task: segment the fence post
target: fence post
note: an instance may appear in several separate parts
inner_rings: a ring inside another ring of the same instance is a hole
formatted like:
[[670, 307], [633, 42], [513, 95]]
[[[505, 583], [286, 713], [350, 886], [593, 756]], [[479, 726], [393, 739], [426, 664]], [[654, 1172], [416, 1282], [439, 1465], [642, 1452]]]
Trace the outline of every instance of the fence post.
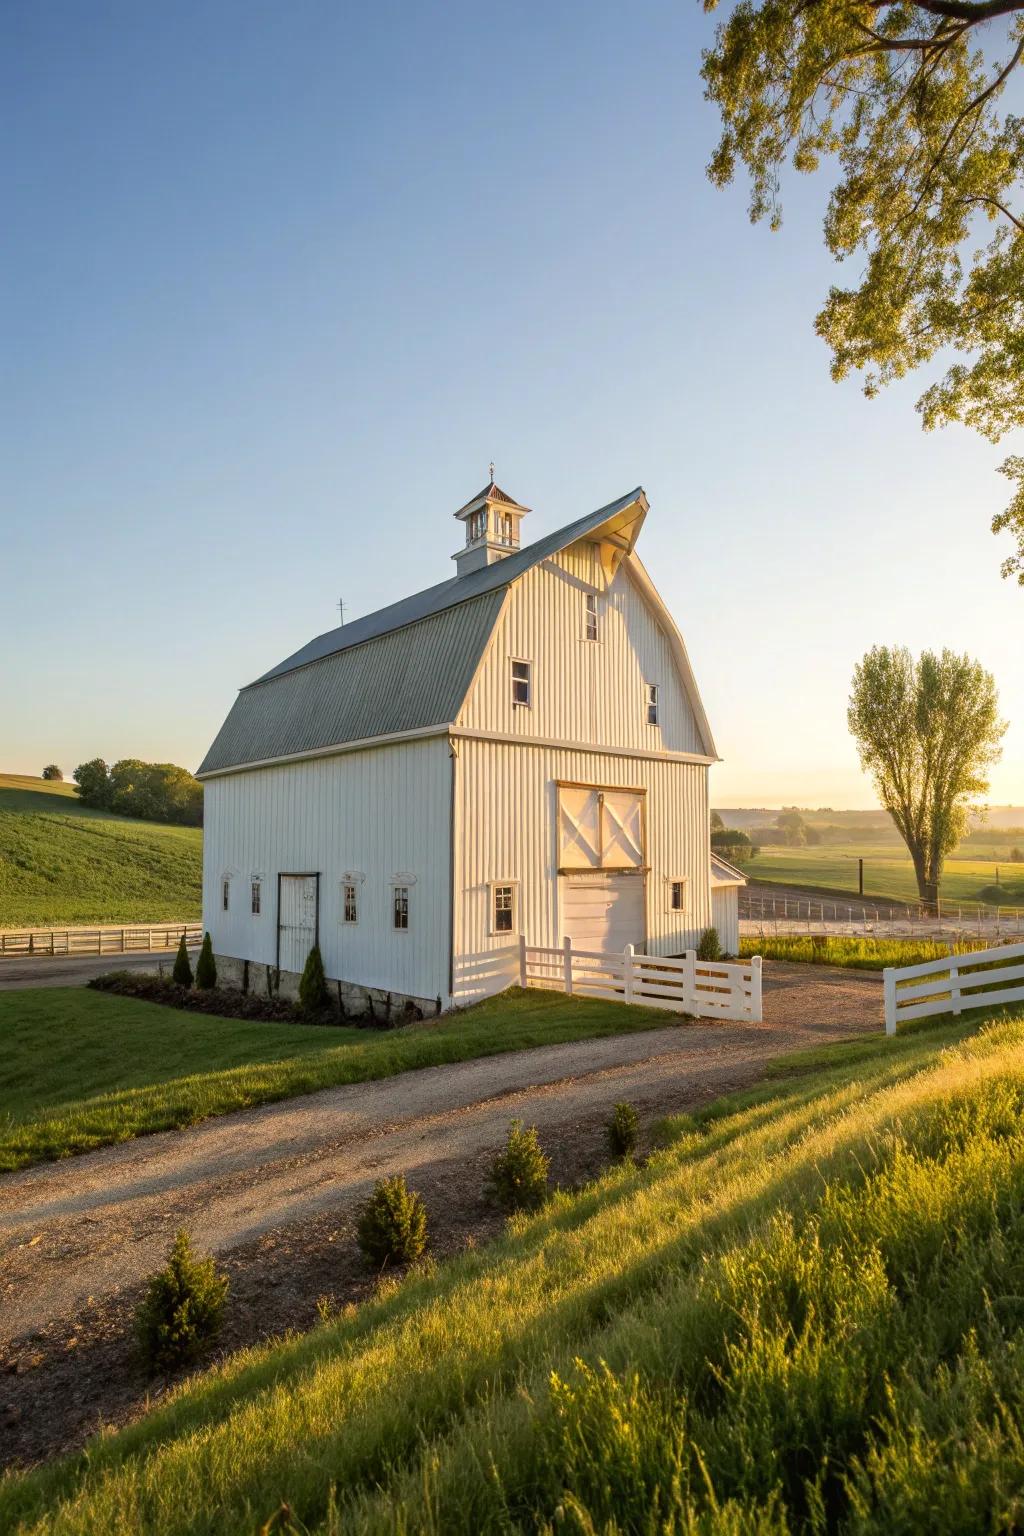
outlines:
[[563, 958], [564, 990], [567, 995], [571, 995], [573, 991], [572, 960], [571, 940], [569, 936], [565, 936], [563, 942]]
[[751, 1017], [753, 1022], [763, 1023], [762, 994], [762, 957], [754, 956], [751, 961]]
[[527, 960], [527, 946], [525, 934], [524, 933], [519, 936], [519, 969], [520, 985], [523, 989], [527, 988], [528, 981]]
[[950, 966], [950, 975], [952, 1010], [953, 1016], [959, 1016], [962, 1008], [962, 1002], [958, 964], [954, 960]]
[[624, 1002], [633, 1003], [634, 976], [633, 972], [634, 962], [634, 948], [632, 944], [627, 944], [623, 952], [624, 962]]
[[683, 977], [684, 1010], [696, 1015], [698, 1011], [696, 984], [696, 951], [691, 949], [684, 952], [684, 959], [686, 966]]
[[887, 1035], [894, 1035], [896, 1031], [896, 980], [894, 968], [888, 967], [883, 970], [884, 1003], [885, 1009], [885, 1031]]

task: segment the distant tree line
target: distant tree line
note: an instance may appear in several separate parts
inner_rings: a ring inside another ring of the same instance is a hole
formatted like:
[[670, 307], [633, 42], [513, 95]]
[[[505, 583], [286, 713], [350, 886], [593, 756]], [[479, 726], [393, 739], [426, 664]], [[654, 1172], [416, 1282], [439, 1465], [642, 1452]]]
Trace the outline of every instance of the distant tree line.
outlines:
[[135, 759], [120, 760], [110, 767], [100, 758], [78, 765], [73, 774], [80, 800], [87, 806], [141, 819], [201, 827], [203, 819], [203, 786], [185, 768], [165, 763], [148, 763]]

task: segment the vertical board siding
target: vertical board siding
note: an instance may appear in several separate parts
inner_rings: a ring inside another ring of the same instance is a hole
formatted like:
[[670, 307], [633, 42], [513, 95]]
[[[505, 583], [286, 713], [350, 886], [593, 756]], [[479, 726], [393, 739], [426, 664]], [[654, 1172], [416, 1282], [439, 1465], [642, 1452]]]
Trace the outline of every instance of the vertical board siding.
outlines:
[[[556, 780], [598, 784], [646, 788], [647, 861], [645, 898], [648, 952], [656, 955], [677, 954], [694, 946], [711, 919], [710, 869], [708, 851], [708, 771], [704, 765], [637, 759], [557, 748], [463, 739], [458, 744], [455, 869], [456, 955], [468, 964], [491, 952], [507, 952], [509, 935], [490, 935], [490, 881], [515, 881], [519, 888], [519, 925], [531, 945], [553, 946], [562, 942], [558, 864]], [[669, 881], [682, 878], [688, 882], [686, 912], [674, 913], [669, 908]]]
[[[577, 544], [533, 569], [514, 585], [482, 666], [457, 722], [468, 728], [653, 751], [704, 752], [704, 746], [676, 666], [670, 642], [622, 564], [609, 586], [605, 581], [595, 545]], [[514, 657], [532, 662], [532, 705], [528, 708], [512, 706], [509, 660]], [[599, 641], [585, 640], [585, 593], [598, 593]], [[647, 725], [645, 684], [656, 683], [659, 689], [659, 726]]]
[[723, 953], [735, 955], [739, 952], [738, 891], [736, 886], [715, 888], [712, 892], [712, 924], [717, 930]]
[[[320, 938], [326, 973], [332, 978], [429, 999], [448, 995], [450, 758], [447, 737], [217, 777], [205, 785], [204, 872], [204, 922], [219, 954], [273, 965], [276, 951], [278, 872], [320, 872]], [[416, 877], [410, 893], [410, 928], [402, 934], [392, 928], [391, 878], [402, 872]], [[358, 925], [342, 925], [340, 879], [345, 871], [363, 872]], [[251, 876], [262, 876], [262, 912], [254, 917], [250, 909]], [[230, 911], [221, 911], [220, 881], [228, 873], [232, 880]]]

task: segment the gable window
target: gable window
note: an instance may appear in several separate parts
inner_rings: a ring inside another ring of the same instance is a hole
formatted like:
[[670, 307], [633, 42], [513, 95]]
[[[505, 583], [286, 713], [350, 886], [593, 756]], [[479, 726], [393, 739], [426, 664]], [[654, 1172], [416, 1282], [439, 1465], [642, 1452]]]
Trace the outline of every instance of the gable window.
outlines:
[[358, 923], [358, 894], [356, 882], [342, 882], [342, 920], [344, 924], [350, 925]]
[[257, 878], [253, 878], [251, 882], [251, 911], [253, 915], [260, 915], [261, 911], [261, 880]]
[[585, 639], [589, 641], [597, 641], [599, 637], [598, 622], [597, 595], [593, 593], [585, 593], [585, 622], [584, 631]]
[[221, 887], [222, 910], [226, 912], [229, 910], [230, 900], [230, 877], [226, 876], [222, 878]]
[[686, 879], [678, 879], [669, 881], [669, 909], [673, 912], [684, 912], [686, 908], [685, 896], [686, 892]]
[[531, 669], [531, 662], [512, 659], [511, 667], [512, 702], [514, 706], [528, 707], [532, 704]]
[[515, 882], [505, 882], [491, 884], [491, 934], [510, 934], [516, 931], [516, 902], [517, 888]]
[[392, 920], [393, 928], [397, 931], [407, 931], [409, 927], [409, 887], [405, 885], [395, 885], [392, 889]]
[[658, 696], [659, 692], [658, 685], [647, 684], [647, 723], [656, 727], [659, 723], [659, 701]]

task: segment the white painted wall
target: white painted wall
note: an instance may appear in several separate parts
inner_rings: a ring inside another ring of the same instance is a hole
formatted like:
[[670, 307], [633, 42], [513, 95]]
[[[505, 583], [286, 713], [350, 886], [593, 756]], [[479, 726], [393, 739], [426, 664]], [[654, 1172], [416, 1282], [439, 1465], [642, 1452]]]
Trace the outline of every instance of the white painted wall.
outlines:
[[[670, 642], [622, 563], [608, 587], [595, 545], [581, 542], [531, 570], [512, 587], [483, 664], [456, 723], [468, 728], [597, 745], [655, 751], [705, 752], [705, 748], [678, 673]], [[512, 705], [510, 659], [530, 660], [533, 671], [533, 697], [529, 709]], [[596, 642], [585, 639], [585, 594], [597, 592], [600, 638]], [[659, 686], [659, 725], [647, 725], [646, 683]]]
[[[275, 963], [277, 872], [321, 872], [320, 939], [328, 977], [430, 999], [448, 996], [450, 840], [450, 756], [446, 736], [208, 779], [205, 784], [204, 839], [204, 918], [216, 953], [269, 964]], [[403, 934], [392, 929], [391, 877], [412, 873], [410, 929]], [[341, 925], [340, 879], [345, 871], [361, 871], [359, 924]], [[255, 873], [263, 876], [262, 913], [253, 917], [250, 908], [250, 877]], [[230, 910], [221, 911], [220, 880], [225, 871], [232, 875]]]
[[[495, 979], [507, 968], [506, 982], [515, 978], [515, 963], [507, 936], [491, 935], [490, 881], [518, 881], [520, 926], [531, 944], [554, 946], [561, 942], [556, 780], [560, 779], [602, 785], [627, 785], [646, 789], [647, 855], [650, 866], [645, 893], [649, 953], [673, 955], [693, 946], [712, 919], [708, 848], [708, 769], [703, 765], [463, 738], [457, 741], [455, 824], [456, 839], [455, 926], [457, 968], [486, 980], [479, 956], [499, 956]], [[668, 883], [681, 877], [687, 880], [687, 908], [683, 915], [670, 911]]]
[[734, 886], [712, 888], [712, 924], [717, 930], [722, 950], [726, 954], [737, 955], [739, 950], [738, 888]]

